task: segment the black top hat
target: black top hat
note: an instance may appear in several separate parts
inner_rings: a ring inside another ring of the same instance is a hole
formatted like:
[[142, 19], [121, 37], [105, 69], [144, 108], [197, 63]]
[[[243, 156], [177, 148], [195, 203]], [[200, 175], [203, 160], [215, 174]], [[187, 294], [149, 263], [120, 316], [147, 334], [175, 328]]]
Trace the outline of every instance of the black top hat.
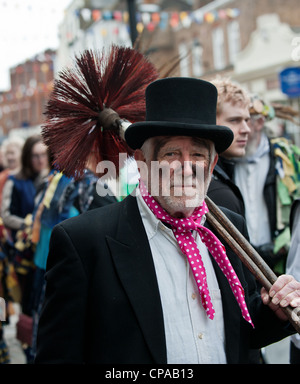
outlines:
[[213, 141], [217, 152], [222, 153], [229, 147], [233, 139], [233, 133], [230, 128], [216, 125], [216, 117], [217, 89], [212, 83], [194, 78], [185, 78], [174, 77], [156, 80], [149, 85], [146, 90], [146, 120], [142, 122], [132, 123], [127, 129], [125, 133], [125, 140], [132, 149], [137, 149], [141, 147], [146, 139], [156, 136], [192, 136], [199, 137]]

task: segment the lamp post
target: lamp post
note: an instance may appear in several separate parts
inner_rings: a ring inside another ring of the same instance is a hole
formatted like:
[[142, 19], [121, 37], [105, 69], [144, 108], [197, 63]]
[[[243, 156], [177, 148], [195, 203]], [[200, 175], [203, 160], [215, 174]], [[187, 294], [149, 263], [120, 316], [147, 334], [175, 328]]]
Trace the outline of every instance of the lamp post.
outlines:
[[136, 11], [135, 0], [127, 0], [127, 7], [128, 5], [129, 18], [130, 34], [131, 38], [132, 46], [134, 46], [135, 41], [137, 37], [136, 20]]

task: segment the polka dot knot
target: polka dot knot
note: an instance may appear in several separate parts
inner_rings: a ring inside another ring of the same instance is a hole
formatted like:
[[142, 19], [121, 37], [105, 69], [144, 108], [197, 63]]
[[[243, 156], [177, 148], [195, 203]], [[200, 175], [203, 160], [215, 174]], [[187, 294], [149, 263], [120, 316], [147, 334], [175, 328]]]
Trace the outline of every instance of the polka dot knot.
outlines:
[[201, 225], [201, 219], [208, 211], [205, 201], [203, 205], [195, 210], [192, 216], [180, 219], [170, 216], [148, 192], [143, 182], [140, 182], [140, 189], [142, 197], [150, 209], [155, 215], [160, 220], [171, 225], [175, 237], [182, 252], [186, 255], [198, 288], [202, 304], [209, 318], [213, 319], [215, 313], [209, 292], [207, 282], [207, 278], [205, 268], [198, 248], [195, 240], [192, 234], [193, 229], [198, 232], [202, 241], [206, 246], [211, 254], [214, 258], [228, 281], [241, 310], [243, 318], [253, 326], [245, 301], [243, 288], [226, 254], [225, 247], [213, 233], [208, 229]]

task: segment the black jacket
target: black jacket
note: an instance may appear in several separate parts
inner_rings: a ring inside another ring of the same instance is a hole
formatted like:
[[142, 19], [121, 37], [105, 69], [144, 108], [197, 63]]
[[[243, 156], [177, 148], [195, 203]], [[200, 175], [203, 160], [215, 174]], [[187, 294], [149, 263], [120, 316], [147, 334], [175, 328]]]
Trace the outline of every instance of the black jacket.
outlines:
[[245, 218], [245, 208], [243, 198], [239, 188], [235, 185], [233, 181], [234, 163], [220, 156], [217, 164], [214, 169], [211, 182], [207, 194], [210, 199], [216, 204], [227, 208], [241, 215]]
[[297, 210], [299, 205], [300, 205], [300, 198], [299, 198], [295, 200], [294, 201], [291, 207], [290, 216], [290, 223], [289, 221], [290, 232], [292, 233], [293, 228], [293, 224], [296, 211]]
[[273, 145], [269, 142], [270, 146], [270, 150], [269, 154], [270, 164], [269, 168], [265, 182], [264, 189], [263, 194], [264, 192], [264, 197], [267, 207], [270, 225], [271, 237], [274, 240], [278, 233], [277, 230], [277, 203], [276, 205], [277, 187], [276, 180], [277, 174], [275, 166], [276, 166], [276, 162]]
[[[213, 172], [212, 180], [208, 190], [208, 195], [216, 204], [227, 208], [241, 215], [245, 218], [245, 206], [242, 194], [234, 182], [234, 171], [235, 163], [220, 156], [217, 164]], [[277, 176], [275, 165], [276, 161], [273, 147], [270, 142], [270, 150], [269, 154], [270, 164], [265, 183], [263, 193], [267, 208], [270, 225], [271, 238], [273, 241], [278, 234], [277, 227], [277, 218], [276, 195], [277, 197], [276, 174]]]
[[[36, 363], [144, 363], [167, 363], [166, 346], [162, 307], [153, 259], [147, 237], [137, 205], [136, 198], [128, 196], [124, 201], [101, 208], [95, 209], [57, 225], [53, 231], [50, 246], [46, 276], [47, 284], [45, 300], [39, 323]], [[256, 289], [255, 281], [233, 252], [226, 247], [227, 254], [244, 288], [246, 300], [253, 321], [255, 325], [255, 330], [242, 318], [240, 310], [225, 276], [213, 259], [213, 263], [221, 291], [224, 315], [227, 363], [243, 363], [247, 361], [249, 346], [257, 348], [276, 341], [287, 336], [287, 332], [269, 308], [263, 305]], [[247, 236], [245, 225], [240, 216], [225, 210], [232, 222]]]

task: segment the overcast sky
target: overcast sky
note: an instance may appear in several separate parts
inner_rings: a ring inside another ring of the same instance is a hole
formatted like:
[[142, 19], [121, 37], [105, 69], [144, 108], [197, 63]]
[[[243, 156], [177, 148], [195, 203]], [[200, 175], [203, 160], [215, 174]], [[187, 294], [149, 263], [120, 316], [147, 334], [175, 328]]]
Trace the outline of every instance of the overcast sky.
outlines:
[[73, 0], [0, 0], [0, 50], [1, 54], [0, 59], [0, 91], [8, 90], [10, 86], [9, 68], [23, 62], [48, 48], [56, 49], [58, 46], [58, 26], [63, 19], [64, 11]]

